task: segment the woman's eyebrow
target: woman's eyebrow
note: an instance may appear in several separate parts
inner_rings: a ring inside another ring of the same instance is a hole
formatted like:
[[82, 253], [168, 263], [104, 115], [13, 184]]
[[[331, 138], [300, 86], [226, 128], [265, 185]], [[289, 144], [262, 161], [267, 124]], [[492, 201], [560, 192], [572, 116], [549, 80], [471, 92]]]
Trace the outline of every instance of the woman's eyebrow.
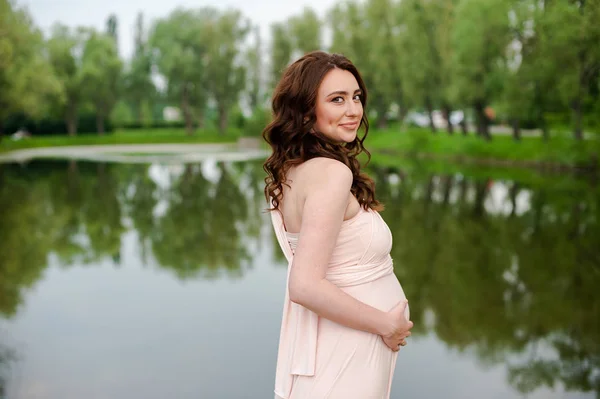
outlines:
[[[348, 93], [347, 91], [339, 90], [340, 91], [335, 91], [328, 94], [327, 97], [328, 97], [335, 94], [343, 95], [347, 95]], [[354, 91], [354, 93], [361, 92], [361, 91], [362, 90], [358, 89]]]

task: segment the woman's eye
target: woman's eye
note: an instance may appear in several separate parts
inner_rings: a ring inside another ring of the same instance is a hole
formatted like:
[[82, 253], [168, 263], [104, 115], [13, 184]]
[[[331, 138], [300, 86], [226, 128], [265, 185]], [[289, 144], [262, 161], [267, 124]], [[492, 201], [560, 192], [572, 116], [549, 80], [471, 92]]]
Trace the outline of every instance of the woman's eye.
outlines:
[[334, 98], [331, 100], [334, 102], [339, 102], [343, 101], [343, 98], [339, 96]]
[[362, 100], [362, 96], [359, 94], [358, 94], [354, 96], [354, 99], [360, 101]]

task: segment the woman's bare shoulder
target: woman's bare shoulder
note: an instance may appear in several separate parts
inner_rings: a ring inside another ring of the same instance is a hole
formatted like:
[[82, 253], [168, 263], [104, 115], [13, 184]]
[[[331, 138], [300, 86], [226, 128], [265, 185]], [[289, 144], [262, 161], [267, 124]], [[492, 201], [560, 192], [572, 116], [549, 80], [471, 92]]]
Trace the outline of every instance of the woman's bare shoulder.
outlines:
[[302, 168], [298, 172], [304, 177], [312, 183], [317, 185], [328, 184], [348, 186], [351, 186], [352, 180], [352, 172], [348, 166], [337, 160], [324, 157], [315, 157], [303, 163]]

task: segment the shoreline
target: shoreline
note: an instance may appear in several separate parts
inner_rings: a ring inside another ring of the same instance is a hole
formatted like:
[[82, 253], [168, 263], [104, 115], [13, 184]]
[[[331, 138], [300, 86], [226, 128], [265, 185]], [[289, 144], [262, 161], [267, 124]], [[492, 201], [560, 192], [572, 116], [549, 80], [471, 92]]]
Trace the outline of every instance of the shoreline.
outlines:
[[0, 154], [0, 163], [23, 163], [38, 159], [64, 159], [90, 161], [133, 163], [162, 162], [195, 162], [207, 159], [232, 160], [238, 161], [256, 159], [267, 155], [265, 151], [260, 149], [243, 148], [234, 143], [196, 143], [192, 144], [178, 143], [171, 143], [167, 144], [143, 144], [89, 145], [42, 147], [14, 150]]
[[529, 160], [523, 160], [475, 157], [466, 155], [459, 155], [427, 153], [410, 154], [402, 150], [379, 149], [372, 152], [374, 156], [380, 155], [385, 157], [402, 156], [410, 159], [425, 160], [448, 162], [459, 165], [481, 166], [507, 168], [524, 168], [537, 170], [543, 172], [593, 172], [598, 171], [599, 167], [598, 160], [593, 160], [587, 164], [571, 164], [563, 162], [551, 161]]
[[[73, 160], [132, 163], [163, 162], [175, 163], [180, 162], [186, 163], [212, 159], [238, 161], [258, 159], [269, 155], [270, 151], [252, 146], [247, 146], [232, 142], [214, 142], [210, 143], [177, 143], [117, 144], [72, 145], [18, 149], [0, 153], [0, 163], [23, 163], [38, 159], [68, 159]], [[508, 168], [522, 168], [544, 172], [560, 173], [581, 172], [597, 172], [600, 167], [598, 159], [592, 159], [588, 162], [579, 164], [546, 160], [506, 159], [491, 157], [478, 157], [466, 155], [446, 154], [422, 152], [404, 151], [400, 149], [380, 148], [372, 148], [373, 162], [380, 158], [385, 158], [384, 163], [388, 163], [393, 157], [401, 157], [407, 159], [444, 162], [460, 165]]]

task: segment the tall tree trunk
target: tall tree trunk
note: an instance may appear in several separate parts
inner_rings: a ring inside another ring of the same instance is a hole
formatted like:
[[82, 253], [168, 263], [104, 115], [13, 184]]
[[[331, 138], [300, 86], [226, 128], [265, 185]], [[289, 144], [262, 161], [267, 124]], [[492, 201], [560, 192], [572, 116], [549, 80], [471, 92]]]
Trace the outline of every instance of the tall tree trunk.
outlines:
[[398, 119], [398, 123], [401, 124], [402, 124], [406, 117], [409, 111], [407, 107], [400, 106], [399, 108]]
[[485, 139], [489, 141], [491, 137], [489, 133], [489, 126], [488, 119], [485, 113], [485, 108], [484, 101], [480, 100], [477, 100], [474, 105], [474, 108], [476, 113], [477, 129], [477, 133]]
[[109, 192], [108, 189], [108, 184], [106, 170], [106, 164], [103, 162], [99, 162], [101, 163], [97, 163], [96, 167], [97, 175], [97, 187], [98, 191], [96, 195], [101, 196]]
[[442, 202], [444, 206], [447, 206], [450, 202], [450, 195], [453, 183], [453, 175], [446, 175], [443, 180], [444, 180], [444, 185], [443, 202]]
[[458, 201], [459, 204], [464, 205], [467, 203], [468, 185], [467, 179], [464, 177], [460, 180], [459, 187], [459, 192], [460, 190]]
[[185, 84], [182, 92], [181, 105], [182, 110], [185, 122], [186, 132], [189, 136], [193, 135], [193, 122], [190, 107], [189, 89], [187, 88], [187, 84]]
[[520, 187], [519, 183], [514, 182], [509, 191], [509, 194], [511, 202], [512, 209], [511, 210], [510, 217], [514, 217], [516, 214], [516, 210], [517, 206], [516, 202], [516, 198], [520, 189]]
[[543, 139], [546, 143], [547, 142], [550, 140], [550, 135], [549, 131], [545, 118], [541, 118], [543, 119], [540, 122], [540, 124], [542, 132]]
[[193, 171], [192, 164], [188, 163], [187, 163], [185, 167], [183, 180], [185, 183], [185, 187], [188, 188], [193, 178]]
[[[583, 49], [579, 54], [579, 77], [578, 84], [577, 93], [576, 97], [572, 103], [572, 107], [574, 124], [574, 138], [577, 140], [583, 140], [583, 113], [582, 106], [586, 81], [585, 76], [585, 67], [586, 53]], [[580, 12], [584, 13], [583, 12], [584, 2], [582, 2]]]
[[76, 198], [79, 191], [79, 173], [78, 168], [77, 161], [73, 160], [70, 160], [68, 165], [67, 176], [67, 189], [68, 197], [72, 200]]
[[228, 125], [228, 111], [226, 106], [224, 105], [219, 105], [218, 107], [219, 121], [219, 130], [220, 134], [224, 135], [226, 133]]
[[484, 214], [485, 209], [484, 204], [486, 196], [488, 189], [488, 181], [487, 179], [484, 181], [477, 181], [475, 184], [475, 202], [473, 212], [475, 216], [480, 217]]
[[447, 104], [442, 105], [442, 110], [443, 116], [447, 123], [447, 131], [449, 135], [453, 135], [454, 133], [454, 127], [451, 121], [451, 111], [452, 113], [451, 107]]
[[433, 133], [437, 133], [437, 131], [433, 118], [433, 105], [428, 95], [425, 100], [425, 104], [427, 111], [429, 120], [430, 128], [431, 129]]
[[426, 204], [433, 202], [433, 196], [434, 188], [435, 175], [431, 175], [428, 181], [426, 189]]
[[100, 136], [103, 136], [105, 132], [105, 124], [104, 117], [102, 113], [103, 112], [98, 112], [96, 116], [96, 123], [97, 131]]
[[386, 107], [384, 103], [381, 99], [382, 98], [376, 98], [375, 102], [374, 107], [377, 113], [377, 121], [376, 125], [378, 129], [383, 129], [387, 128], [387, 122]]
[[377, 122], [376, 124], [377, 128], [382, 129], [386, 129], [388, 126], [388, 122], [387, 117], [385, 114], [385, 112], [380, 112], [378, 109], [377, 116]]
[[74, 102], [70, 102], [67, 108], [65, 116], [65, 120], [67, 127], [68, 135], [72, 137], [77, 135], [77, 106]]
[[197, 114], [197, 126], [199, 129], [203, 129], [205, 126], [205, 116], [204, 107], [200, 108], [197, 108], [196, 112]]
[[[423, 203], [424, 212], [426, 216], [429, 214], [431, 207], [433, 203], [433, 195], [435, 187], [435, 180], [436, 176], [432, 174], [429, 179], [425, 188], [425, 200]], [[426, 217], [424, 219], [424, 223], [426, 226], [430, 225], [430, 218]]]
[[541, 222], [543, 217], [543, 209], [546, 203], [546, 193], [544, 189], [539, 189], [536, 194], [533, 198], [532, 202], [533, 216], [533, 224], [532, 222], [533, 227], [532, 234], [537, 235], [540, 231]]
[[520, 141], [521, 139], [521, 135], [520, 122], [518, 118], [513, 118], [511, 122], [512, 127], [513, 131], [513, 139], [516, 141]]
[[544, 99], [540, 85], [539, 81], [535, 82], [534, 98], [534, 102], [536, 106], [536, 121], [539, 128], [542, 132], [542, 137], [545, 142], [549, 141], [550, 137], [549, 132], [545, 118], [544, 113], [545, 108]]
[[468, 135], [468, 131], [466, 119], [466, 115], [464, 115], [463, 118], [459, 124], [462, 132], [463, 136], [467, 136]]
[[582, 124], [583, 118], [582, 114], [581, 93], [581, 89], [579, 89], [578, 97], [572, 103], [572, 111], [574, 127], [574, 138], [577, 140], [583, 140], [583, 133]]
[[136, 116], [137, 124], [138, 122], [141, 126], [143, 123], [143, 114], [142, 110], [143, 108], [142, 104], [142, 100], [137, 100], [136, 103]]

